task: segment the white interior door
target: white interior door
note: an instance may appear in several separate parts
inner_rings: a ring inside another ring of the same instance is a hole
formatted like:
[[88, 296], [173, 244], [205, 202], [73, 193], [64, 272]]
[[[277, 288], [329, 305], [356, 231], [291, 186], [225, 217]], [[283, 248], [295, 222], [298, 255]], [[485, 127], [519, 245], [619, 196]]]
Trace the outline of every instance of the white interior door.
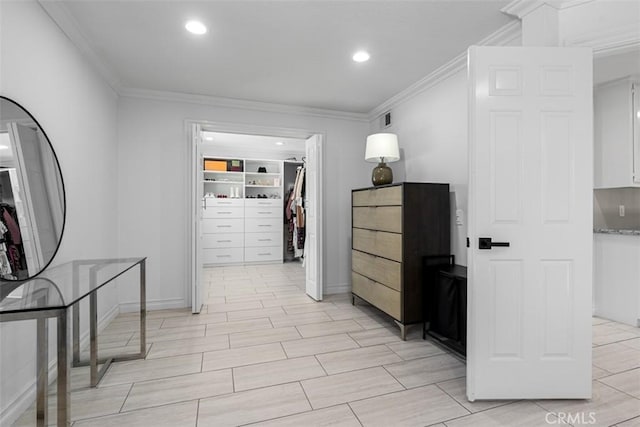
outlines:
[[[468, 399], [590, 398], [591, 392], [592, 193], [593, 171], [592, 116], [592, 55], [589, 48], [472, 47], [469, 51], [469, 139], [469, 235], [471, 246], [469, 250], [467, 382]], [[511, 246], [480, 249], [478, 240], [483, 237], [493, 238], [493, 242], [509, 242]]]
[[322, 269], [323, 263], [322, 230], [321, 224], [322, 198], [321, 178], [320, 176], [322, 164], [321, 135], [316, 134], [306, 140], [306, 176], [305, 215], [305, 227], [306, 231], [305, 248], [306, 288], [306, 292], [309, 296], [318, 301], [322, 300], [323, 296]]
[[201, 151], [201, 126], [197, 124], [193, 124], [191, 129], [192, 135], [192, 146], [191, 165], [193, 185], [191, 186], [192, 192], [191, 214], [193, 243], [192, 252], [192, 313], [200, 313], [203, 302], [202, 296], [203, 290], [202, 282], [203, 278], [202, 265], [202, 233], [201, 229], [202, 207], [204, 202], [203, 177], [203, 159]]

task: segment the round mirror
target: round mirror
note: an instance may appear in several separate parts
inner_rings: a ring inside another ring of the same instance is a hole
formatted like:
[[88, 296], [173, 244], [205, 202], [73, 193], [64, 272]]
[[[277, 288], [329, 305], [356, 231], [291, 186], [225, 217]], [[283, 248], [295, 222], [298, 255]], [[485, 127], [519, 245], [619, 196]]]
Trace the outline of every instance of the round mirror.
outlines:
[[60, 167], [54, 151], [45, 133], [34, 117], [17, 103], [5, 97], [0, 96], [0, 281], [21, 281], [34, 277], [48, 266], [58, 249], [64, 228], [66, 205], [64, 187]]

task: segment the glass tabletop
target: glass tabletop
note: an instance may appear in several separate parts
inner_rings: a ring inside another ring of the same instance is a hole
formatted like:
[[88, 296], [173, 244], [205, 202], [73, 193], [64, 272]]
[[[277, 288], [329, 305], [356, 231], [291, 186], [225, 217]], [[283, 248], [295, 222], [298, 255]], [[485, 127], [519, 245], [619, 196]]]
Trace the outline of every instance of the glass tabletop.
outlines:
[[49, 268], [34, 279], [22, 282], [8, 281], [0, 281], [0, 314], [52, 309], [67, 308], [133, 268], [147, 258], [126, 258], [124, 259], [110, 259], [76, 260]]

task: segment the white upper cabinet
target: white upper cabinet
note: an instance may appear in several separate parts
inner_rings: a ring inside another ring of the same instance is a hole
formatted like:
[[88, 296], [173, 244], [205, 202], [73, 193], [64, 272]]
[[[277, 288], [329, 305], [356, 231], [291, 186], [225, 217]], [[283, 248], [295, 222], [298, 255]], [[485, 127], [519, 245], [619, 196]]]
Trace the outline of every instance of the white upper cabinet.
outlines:
[[640, 187], [640, 85], [637, 79], [628, 78], [596, 86], [594, 93], [594, 151], [594, 188]]

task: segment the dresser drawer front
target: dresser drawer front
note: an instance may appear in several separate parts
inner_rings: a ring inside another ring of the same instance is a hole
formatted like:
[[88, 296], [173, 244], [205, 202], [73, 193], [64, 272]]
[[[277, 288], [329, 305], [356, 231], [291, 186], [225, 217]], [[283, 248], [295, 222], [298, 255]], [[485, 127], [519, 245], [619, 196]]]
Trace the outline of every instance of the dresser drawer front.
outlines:
[[381, 206], [402, 205], [403, 185], [398, 185], [396, 186], [379, 188], [375, 188], [355, 191], [352, 194], [352, 202], [353, 206]]
[[397, 320], [402, 321], [401, 314], [401, 301], [400, 292], [383, 285], [352, 271], [352, 292], [356, 295], [367, 301], [391, 316]]
[[284, 210], [284, 201], [281, 199], [246, 199], [244, 204], [248, 207], [282, 207]]
[[241, 218], [220, 219], [208, 218], [203, 218], [201, 224], [203, 233], [242, 233], [244, 230], [244, 223], [245, 221]]
[[280, 233], [246, 233], [244, 240], [246, 247], [263, 247], [281, 245], [283, 242], [283, 235]]
[[202, 248], [241, 248], [244, 246], [244, 242], [243, 233], [216, 233], [214, 234], [204, 234], [202, 240]]
[[248, 218], [278, 218], [282, 217], [284, 210], [283, 206], [272, 207], [266, 206], [264, 207], [247, 207], [245, 211], [245, 216]]
[[282, 246], [272, 246], [268, 247], [248, 247], [244, 249], [245, 262], [277, 261], [282, 259], [283, 254]]
[[401, 292], [401, 264], [398, 262], [379, 257], [358, 251], [352, 250], [352, 267], [353, 271], [369, 278], [373, 278], [378, 282], [396, 290]]
[[234, 207], [220, 206], [218, 207], [210, 207], [203, 210], [203, 218], [244, 218], [244, 207]]
[[283, 222], [282, 218], [245, 218], [245, 232], [282, 232]]
[[353, 249], [393, 260], [398, 262], [402, 262], [402, 235], [400, 234], [353, 228]]
[[402, 206], [384, 206], [380, 207], [353, 207], [353, 227], [392, 232], [398, 233], [402, 232]]
[[245, 199], [218, 198], [212, 197], [206, 197], [205, 200], [205, 204], [207, 208], [214, 207], [243, 207], [245, 204]]
[[244, 251], [241, 247], [239, 248], [217, 248], [215, 249], [211, 248], [202, 250], [202, 258], [203, 264], [217, 264], [238, 263], [243, 262]]

